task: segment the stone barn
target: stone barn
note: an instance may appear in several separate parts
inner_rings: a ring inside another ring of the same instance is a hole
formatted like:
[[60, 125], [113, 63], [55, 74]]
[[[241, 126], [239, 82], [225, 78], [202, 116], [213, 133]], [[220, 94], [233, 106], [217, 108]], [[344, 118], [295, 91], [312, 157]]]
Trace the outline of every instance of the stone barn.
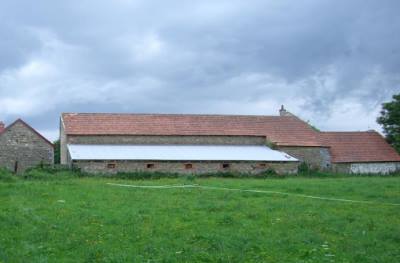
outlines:
[[365, 174], [371, 174], [376, 173], [385, 174], [400, 171], [400, 156], [384, 139], [380, 134], [374, 131], [369, 131], [365, 132], [322, 132], [321, 136], [325, 144], [329, 146], [333, 171], [342, 173]]
[[[141, 170], [186, 173], [202, 173], [234, 171], [248, 173], [258, 173], [271, 169], [279, 173], [296, 173], [299, 161], [294, 157], [275, 148], [275, 144], [304, 147], [319, 147], [313, 143], [317, 137], [312, 129], [305, 123], [292, 116], [250, 116], [147, 114], [120, 114], [66, 113], [62, 114], [60, 127], [61, 163], [72, 165], [88, 172], [110, 173]], [[266, 142], [271, 139], [271, 146]]]
[[16, 173], [22, 172], [29, 168], [42, 164], [53, 164], [54, 156], [54, 145], [34, 129], [22, 120], [20, 118], [5, 128], [4, 123], [0, 122], [0, 167], [4, 167]]
[[258, 173], [271, 169], [279, 173], [296, 173], [299, 162], [305, 162], [315, 169], [364, 173], [376, 172], [385, 173], [399, 169], [400, 157], [377, 132], [365, 132], [349, 133], [357, 139], [347, 137], [347, 133], [320, 132], [282, 107], [278, 116], [217, 115], [163, 114], [123, 114], [101, 113], [65, 113], [61, 115], [60, 127], [61, 163], [80, 168], [84, 171], [98, 173], [110, 173], [134, 171], [155, 171], [189, 173], [200, 173], [234, 171], [248, 173]]

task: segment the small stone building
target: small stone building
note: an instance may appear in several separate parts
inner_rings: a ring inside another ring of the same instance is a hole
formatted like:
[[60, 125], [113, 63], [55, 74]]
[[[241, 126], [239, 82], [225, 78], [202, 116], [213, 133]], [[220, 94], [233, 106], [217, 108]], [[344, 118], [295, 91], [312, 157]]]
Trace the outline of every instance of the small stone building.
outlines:
[[384, 139], [380, 134], [374, 131], [369, 131], [365, 132], [322, 132], [321, 137], [324, 143], [329, 146], [333, 171], [341, 173], [366, 174], [375, 174], [373, 173], [385, 174], [400, 171], [400, 156]]
[[45, 138], [34, 129], [22, 120], [18, 119], [13, 123], [6, 127], [0, 121], [0, 167], [4, 167], [16, 173], [22, 172], [29, 168], [42, 164], [53, 164], [54, 158], [54, 145]]
[[400, 157], [390, 145], [376, 132], [339, 133], [321, 132], [282, 108], [279, 116], [217, 115], [146, 114], [68, 113], [62, 113], [60, 127], [61, 163], [81, 168], [85, 172], [107, 173], [124, 172], [141, 170], [152, 171], [195, 173], [234, 171], [250, 173], [259, 173], [272, 168], [279, 173], [296, 173], [299, 162], [305, 162], [315, 169], [352, 173], [386, 173], [399, 170]]

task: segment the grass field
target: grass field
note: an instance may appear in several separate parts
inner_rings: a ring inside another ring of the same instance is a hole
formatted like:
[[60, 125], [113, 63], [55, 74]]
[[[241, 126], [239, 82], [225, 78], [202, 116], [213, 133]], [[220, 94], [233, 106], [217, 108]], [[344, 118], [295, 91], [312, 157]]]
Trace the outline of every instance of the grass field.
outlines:
[[[364, 262], [400, 262], [400, 206], [385, 203], [400, 203], [400, 177], [296, 178], [274, 179], [234, 179], [220, 178], [192, 179], [127, 180], [92, 178], [63, 178], [50, 180], [0, 180], [0, 262]], [[297, 194], [378, 202], [373, 204], [312, 199], [300, 196], [193, 188], [147, 189], [112, 186], [105, 183], [115, 183], [141, 185], [154, 185], [197, 184], [207, 186], [278, 191]]]

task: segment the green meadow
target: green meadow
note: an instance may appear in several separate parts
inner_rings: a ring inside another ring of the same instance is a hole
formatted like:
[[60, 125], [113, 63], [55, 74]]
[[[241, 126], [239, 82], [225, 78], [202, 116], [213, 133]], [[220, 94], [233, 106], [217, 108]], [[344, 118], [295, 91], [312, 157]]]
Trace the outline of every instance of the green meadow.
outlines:
[[[0, 262], [364, 262], [400, 262], [400, 204], [400, 180], [400, 176], [376, 177], [341, 176], [337, 177], [295, 177], [258, 179], [254, 178], [198, 178], [190, 176], [176, 178], [135, 180], [129, 179], [73, 176], [64, 171], [56, 175], [22, 179], [2, 174], [0, 181]], [[107, 183], [146, 186], [177, 185], [193, 185], [240, 189], [250, 189], [273, 192], [250, 192], [196, 187], [180, 188], [137, 188], [112, 185]], [[341, 199], [371, 202], [349, 202], [333, 199]], [[332, 199], [315, 199], [308, 196], [328, 198]]]

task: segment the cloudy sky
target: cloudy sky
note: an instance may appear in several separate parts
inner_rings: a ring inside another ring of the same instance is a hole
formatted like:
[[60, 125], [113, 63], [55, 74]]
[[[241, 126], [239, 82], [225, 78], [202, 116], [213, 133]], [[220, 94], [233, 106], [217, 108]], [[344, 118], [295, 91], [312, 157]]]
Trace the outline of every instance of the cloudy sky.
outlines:
[[291, 1], [287, 0], [207, 1], [96, 0], [60, 1], [2, 0], [0, 4], [0, 119], [9, 123], [20, 116], [52, 140], [57, 137], [58, 119], [61, 112], [122, 112], [145, 113], [206, 113], [275, 115], [282, 103], [289, 110], [323, 130], [356, 130], [379, 129], [375, 121], [382, 102], [389, 100], [394, 93], [400, 93], [400, 1], [396, 0], [313, 0]]

